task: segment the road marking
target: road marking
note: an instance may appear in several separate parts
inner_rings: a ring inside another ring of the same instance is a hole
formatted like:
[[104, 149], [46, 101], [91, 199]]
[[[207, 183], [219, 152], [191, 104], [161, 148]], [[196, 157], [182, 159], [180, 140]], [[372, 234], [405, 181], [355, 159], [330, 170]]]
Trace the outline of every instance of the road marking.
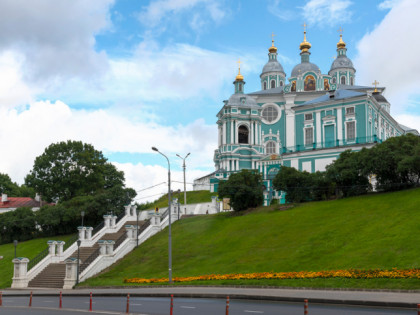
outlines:
[[179, 306], [182, 308], [190, 309], [194, 309], [197, 307], [189, 306]]
[[138, 304], [132, 303], [129, 305], [137, 306], [141, 306], [143, 304]]
[[260, 313], [261, 314], [265, 312], [261, 311], [256, 311], [248, 310], [244, 310], [244, 312], [249, 313]]

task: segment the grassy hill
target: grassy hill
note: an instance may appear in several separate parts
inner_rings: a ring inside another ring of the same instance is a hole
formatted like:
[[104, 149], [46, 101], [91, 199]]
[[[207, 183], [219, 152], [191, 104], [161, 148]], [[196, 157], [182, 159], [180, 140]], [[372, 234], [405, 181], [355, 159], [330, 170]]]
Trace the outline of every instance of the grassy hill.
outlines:
[[[0, 245], [0, 256], [4, 256], [0, 261], [0, 288], [5, 288], [10, 287], [12, 283], [13, 271], [13, 265], [12, 261], [14, 257], [14, 246], [12, 242], [8, 244]], [[31, 259], [33, 258], [43, 250], [47, 248], [47, 244], [48, 240], [59, 240], [66, 241], [75, 235], [62, 235], [62, 236], [46, 238], [41, 238], [23, 242], [19, 242], [17, 248], [17, 257], [25, 257]]]
[[[218, 193], [212, 193], [207, 190], [203, 190], [199, 191], [187, 191], [187, 204], [203, 203], [210, 202], [211, 202], [211, 197], [214, 196], [218, 196]], [[168, 206], [168, 196], [167, 194], [152, 202], [149, 208], [150, 209], [154, 209], [155, 207], [164, 208]], [[180, 194], [176, 193], [173, 194], [172, 198], [176, 198], [180, 197], [180, 204], [184, 204], [184, 195], [183, 190]]]
[[[420, 188], [393, 193], [369, 195], [332, 201], [301, 204], [287, 210], [279, 210], [279, 206], [262, 208], [239, 215], [228, 213], [187, 218], [175, 223], [172, 230], [173, 245], [173, 277], [215, 274], [264, 272], [313, 271], [345, 269], [367, 269], [420, 268]], [[151, 238], [115, 265], [109, 271], [87, 281], [81, 285], [124, 285], [123, 279], [135, 277], [146, 278], [167, 277], [168, 237], [166, 230]], [[314, 279], [308, 280], [226, 280], [194, 282], [194, 284], [236, 284], [323, 287], [352, 287], [420, 289], [420, 281], [412, 279]]]

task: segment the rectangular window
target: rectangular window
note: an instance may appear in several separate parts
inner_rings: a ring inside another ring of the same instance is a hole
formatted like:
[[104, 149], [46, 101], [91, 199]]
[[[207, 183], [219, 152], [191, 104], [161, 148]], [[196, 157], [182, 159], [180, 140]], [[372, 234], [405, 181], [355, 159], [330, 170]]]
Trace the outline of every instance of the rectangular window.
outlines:
[[355, 138], [355, 123], [354, 121], [352, 122], [347, 122], [347, 140], [354, 140]]
[[305, 146], [308, 146], [313, 144], [313, 128], [305, 128]]
[[346, 109], [346, 113], [347, 115], [351, 115], [354, 114], [354, 107], [349, 107], [347, 108]]
[[313, 117], [312, 113], [308, 114], [305, 114], [305, 121], [312, 120], [313, 118]]

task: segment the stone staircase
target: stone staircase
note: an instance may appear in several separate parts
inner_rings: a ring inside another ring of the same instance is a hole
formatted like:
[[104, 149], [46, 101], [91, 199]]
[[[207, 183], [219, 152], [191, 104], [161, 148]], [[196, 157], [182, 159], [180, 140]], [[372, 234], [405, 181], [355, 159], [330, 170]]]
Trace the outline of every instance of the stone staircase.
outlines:
[[[57, 288], [63, 288], [66, 269], [66, 265], [63, 261], [59, 263], [54, 263], [50, 264], [44, 269], [33, 279], [28, 283], [28, 287]], [[99, 255], [99, 246], [96, 242], [92, 247], [80, 247], [79, 258], [81, 262], [80, 265], [79, 274], [83, 272]], [[108, 233], [102, 236], [100, 240], [110, 240], [115, 241], [114, 250], [126, 239], [125, 225], [137, 225], [137, 221], [127, 221], [116, 233]], [[77, 248], [70, 256], [69, 258], [77, 258], [78, 256]], [[143, 221], [138, 221], [139, 229], [147, 222]]]
[[50, 264], [43, 270], [32, 280], [29, 282], [28, 286], [31, 287], [54, 288], [63, 288], [65, 275], [66, 271], [66, 265], [63, 261], [62, 263], [54, 263]]

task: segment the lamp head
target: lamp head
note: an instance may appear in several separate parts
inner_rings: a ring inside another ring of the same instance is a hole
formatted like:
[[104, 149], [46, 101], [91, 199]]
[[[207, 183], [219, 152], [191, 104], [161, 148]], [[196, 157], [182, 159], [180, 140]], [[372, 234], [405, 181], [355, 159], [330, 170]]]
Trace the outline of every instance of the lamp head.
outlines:
[[18, 242], [17, 240], [14, 240], [14, 246], [17, 246]]
[[175, 155], [179, 157], [182, 159], [182, 157], [178, 154]]
[[158, 152], [158, 149], [156, 147], [152, 147], [152, 151], [153, 150]]
[[83, 217], [85, 215], [85, 211], [81, 211], [81, 216]]
[[80, 238], [78, 241], [77, 239], [77, 246], [80, 247], [81, 243], [81, 242]]
[[189, 153], [185, 156], [187, 157], [191, 154]]

